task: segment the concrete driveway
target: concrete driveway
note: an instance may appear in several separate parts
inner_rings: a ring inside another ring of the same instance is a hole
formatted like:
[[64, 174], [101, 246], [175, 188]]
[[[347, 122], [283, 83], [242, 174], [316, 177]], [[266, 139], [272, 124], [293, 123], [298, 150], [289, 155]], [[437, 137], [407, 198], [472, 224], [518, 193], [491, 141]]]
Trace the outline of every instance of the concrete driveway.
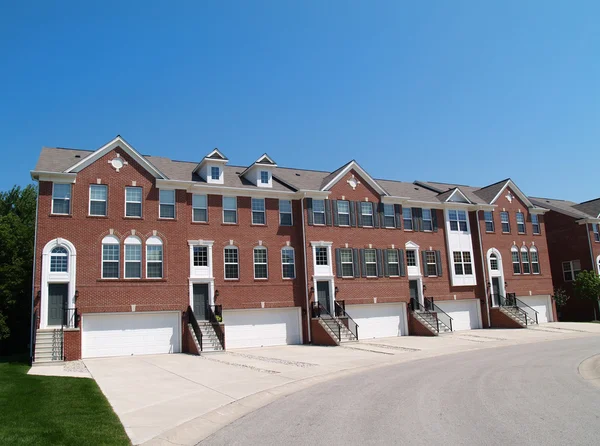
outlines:
[[202, 357], [182, 354], [139, 356], [85, 360], [85, 364], [121, 420], [133, 443], [167, 444], [171, 443], [194, 444], [235, 420], [284, 396], [315, 384], [361, 371], [382, 366], [465, 351], [552, 340], [600, 335], [600, 324], [574, 324], [554, 323], [527, 330], [477, 330], [454, 333], [438, 337], [404, 337], [364, 340], [339, 347], [289, 346], [233, 350], [220, 354], [207, 355]]

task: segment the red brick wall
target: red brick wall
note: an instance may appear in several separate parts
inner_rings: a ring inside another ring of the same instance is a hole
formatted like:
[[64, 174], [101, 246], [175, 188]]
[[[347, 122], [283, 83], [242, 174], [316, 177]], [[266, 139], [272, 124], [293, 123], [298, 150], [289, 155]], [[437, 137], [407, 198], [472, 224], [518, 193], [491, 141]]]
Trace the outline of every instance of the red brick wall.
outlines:
[[510, 328], [508, 329], [517, 328], [522, 328], [524, 327], [505, 314], [498, 308], [491, 308], [490, 311], [490, 317], [492, 324], [493, 328]]
[[336, 346], [337, 344], [327, 331], [322, 327], [317, 319], [311, 319], [311, 324], [312, 344], [318, 345], [331, 346]]
[[431, 330], [426, 327], [418, 320], [413, 316], [411, 311], [409, 311], [408, 318], [409, 335], [414, 336], [436, 336]]
[[64, 331], [64, 337], [63, 344], [65, 360], [68, 361], [76, 360], [81, 358], [81, 334], [80, 329], [68, 329]]

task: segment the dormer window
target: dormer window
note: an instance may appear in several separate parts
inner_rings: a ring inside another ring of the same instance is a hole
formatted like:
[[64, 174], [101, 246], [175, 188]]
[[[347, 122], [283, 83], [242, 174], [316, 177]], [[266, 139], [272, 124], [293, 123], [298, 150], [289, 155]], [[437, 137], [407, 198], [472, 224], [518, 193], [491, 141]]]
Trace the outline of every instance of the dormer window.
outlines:
[[217, 181], [219, 180], [220, 176], [220, 168], [216, 166], [212, 166], [211, 169], [211, 179]]
[[262, 184], [268, 184], [269, 182], [269, 175], [268, 171], [261, 171], [260, 176], [261, 185]]

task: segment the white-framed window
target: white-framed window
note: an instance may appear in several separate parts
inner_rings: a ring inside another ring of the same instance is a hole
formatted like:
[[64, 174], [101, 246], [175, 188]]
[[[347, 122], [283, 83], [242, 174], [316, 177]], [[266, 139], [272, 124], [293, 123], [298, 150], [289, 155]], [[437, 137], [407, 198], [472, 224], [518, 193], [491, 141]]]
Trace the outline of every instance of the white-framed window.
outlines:
[[329, 265], [328, 252], [328, 248], [326, 247], [316, 247], [315, 249], [315, 253], [316, 265], [319, 266], [325, 266]]
[[140, 279], [142, 276], [142, 241], [136, 236], [128, 236], [124, 242], [124, 249], [125, 261], [124, 278], [129, 279]]
[[519, 250], [515, 247], [514, 247], [512, 248], [511, 249], [511, 257], [513, 268], [513, 273], [516, 274], [521, 274], [521, 267], [519, 254]]
[[[417, 265], [416, 255], [416, 251], [412, 249], [410, 249], [406, 251], [406, 258], [407, 266], [412, 267], [416, 267]], [[435, 258], [435, 254], [434, 252], [434, 256]]]
[[491, 253], [493, 254], [490, 254], [490, 269], [496, 271], [500, 270], [499, 269], [498, 257], [497, 256], [495, 253]]
[[423, 230], [429, 232], [433, 231], [433, 225], [432, 212], [434, 212], [430, 209], [422, 209], [422, 214]]
[[68, 273], [68, 251], [64, 247], [58, 246], [53, 248], [50, 255], [50, 272], [55, 273]]
[[400, 276], [399, 264], [399, 260], [398, 251], [395, 249], [387, 249], [387, 259], [386, 259], [388, 266], [388, 272], [389, 276]]
[[426, 263], [425, 267], [427, 272], [427, 276], [438, 276], [437, 261], [435, 251], [425, 251]]
[[313, 223], [316, 225], [325, 225], [326, 220], [325, 217], [325, 204], [324, 200], [313, 199]]
[[192, 194], [192, 222], [207, 222], [208, 218], [207, 195]]
[[501, 225], [502, 229], [502, 233], [510, 233], [509, 213], [505, 211], [501, 212], [500, 211]]
[[484, 211], [484, 215], [485, 227], [486, 232], [494, 232], [495, 230], [494, 224], [493, 213], [492, 211]]
[[107, 191], [108, 187], [105, 185], [91, 184], [89, 191], [89, 216], [107, 216]]
[[526, 232], [525, 221], [524, 215], [521, 211], [516, 213], [517, 227], [518, 233], [523, 234]]
[[193, 267], [208, 267], [208, 246], [193, 246]]
[[159, 217], [167, 219], [175, 219], [175, 190], [159, 190], [159, 202], [160, 200], [159, 209]]
[[532, 273], [535, 274], [540, 274], [539, 255], [536, 247], [532, 246], [530, 249], [531, 265]]
[[237, 224], [237, 197], [223, 197], [223, 223], [233, 224]]
[[224, 279], [239, 279], [239, 263], [238, 248], [234, 246], [229, 246], [224, 249]]
[[342, 269], [341, 274], [342, 272], [342, 277], [354, 277], [353, 256], [352, 249], [348, 249], [344, 248], [345, 249], [340, 249], [340, 260]]
[[279, 208], [280, 226], [293, 226], [292, 202], [291, 200], [287, 200], [279, 199]]
[[453, 257], [454, 263], [455, 275], [473, 275], [471, 256], [470, 252], [466, 251], [467, 252], [453, 251]]
[[151, 236], [146, 242], [146, 278], [153, 279], [158, 279], [163, 277], [163, 242], [158, 236]]
[[407, 230], [413, 230], [412, 209], [412, 208], [403, 207], [402, 211], [403, 217], [403, 221], [404, 229]]
[[267, 253], [267, 249], [264, 247], [255, 247], [253, 251], [254, 269], [254, 279], [268, 279]]
[[450, 223], [450, 227], [451, 231], [459, 231], [465, 232], [468, 230], [467, 221], [467, 215], [466, 211], [462, 210], [449, 210], [448, 213]]
[[539, 235], [541, 231], [540, 232], [539, 216], [536, 214], [532, 214], [531, 216], [532, 226], [532, 230], [533, 234]]
[[252, 220], [252, 224], [257, 225], [266, 225], [265, 202], [265, 198], [252, 198], [251, 200]]
[[142, 187], [131, 187], [127, 186], [129, 187], [125, 187], [125, 217], [142, 217]]
[[530, 274], [531, 270], [529, 255], [529, 251], [526, 247], [522, 247], [521, 249], [521, 253], [522, 273], [525, 274]]
[[107, 279], [119, 279], [120, 249], [119, 239], [116, 236], [108, 235], [102, 241], [102, 270], [101, 277]]
[[597, 242], [600, 242], [600, 224], [592, 224], [594, 236], [594, 240]]
[[373, 222], [373, 206], [371, 202], [361, 202], [360, 204], [361, 218], [361, 222], [363, 227], [373, 227], [374, 223]]
[[285, 247], [281, 249], [282, 263], [282, 277], [285, 279], [295, 279], [295, 260], [294, 249], [289, 247]]
[[71, 184], [53, 183], [52, 204], [52, 208], [51, 213], [61, 215], [69, 215], [71, 208], [70, 204], [71, 202]]
[[567, 261], [562, 263], [563, 271], [564, 281], [568, 282], [570, 281], [574, 281], [580, 272], [581, 268], [580, 260], [573, 260], [571, 261]]
[[340, 226], [350, 226], [350, 208], [349, 201], [340, 200], [337, 202], [338, 216], [338, 222]]
[[383, 224], [385, 228], [394, 228], [396, 227], [395, 216], [395, 209], [393, 204], [385, 204], [383, 205], [384, 215]]
[[262, 184], [268, 184], [269, 182], [269, 172], [267, 171], [261, 171], [260, 174], [260, 180]]
[[367, 277], [377, 277], [377, 257], [375, 249], [365, 249], [364, 251], [365, 269], [365, 273]]
[[214, 180], [218, 181], [220, 178], [220, 168], [217, 166], [212, 166], [211, 169], [211, 179]]

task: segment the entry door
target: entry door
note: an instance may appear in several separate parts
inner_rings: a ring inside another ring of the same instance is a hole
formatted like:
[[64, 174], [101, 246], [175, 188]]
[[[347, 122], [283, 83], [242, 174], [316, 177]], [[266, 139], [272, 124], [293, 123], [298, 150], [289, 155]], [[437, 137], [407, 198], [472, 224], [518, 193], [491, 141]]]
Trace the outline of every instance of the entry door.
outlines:
[[409, 295], [411, 300], [414, 298], [415, 302], [420, 303], [419, 295], [418, 290], [418, 281], [416, 280], [409, 280]]
[[499, 306], [499, 302], [500, 288], [500, 279], [497, 277], [493, 277], [492, 280], [492, 306], [496, 307]]
[[329, 289], [329, 281], [318, 281], [317, 284], [317, 295], [318, 301], [331, 315], [331, 307]]
[[193, 284], [193, 311], [196, 319], [201, 320], [208, 320], [208, 309], [209, 301], [208, 284]]
[[64, 283], [59, 284], [48, 284], [48, 317], [47, 326], [63, 326], [64, 310], [67, 306], [68, 284]]

